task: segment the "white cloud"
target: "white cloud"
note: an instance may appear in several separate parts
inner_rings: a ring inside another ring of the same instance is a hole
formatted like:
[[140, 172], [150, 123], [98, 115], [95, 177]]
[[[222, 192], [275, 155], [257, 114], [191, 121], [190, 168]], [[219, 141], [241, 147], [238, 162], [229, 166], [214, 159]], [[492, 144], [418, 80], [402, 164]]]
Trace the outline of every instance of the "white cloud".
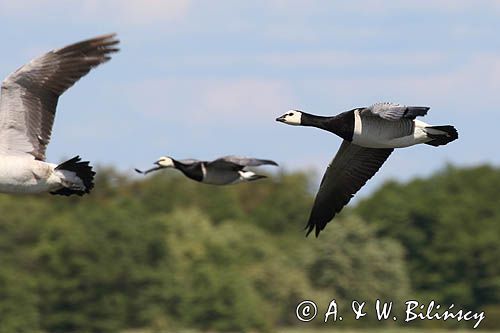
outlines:
[[[296, 107], [310, 107], [325, 103], [338, 111], [379, 101], [392, 101], [410, 104], [419, 103], [429, 105], [435, 109], [466, 115], [472, 110], [477, 113], [489, 114], [493, 112], [492, 105], [500, 105], [500, 96], [497, 92], [500, 82], [500, 62], [497, 55], [492, 53], [477, 54], [460, 66], [438, 70], [425, 70], [427, 65], [438, 69], [440, 63], [446, 64], [447, 59], [439, 54], [430, 53], [409, 57], [391, 54], [380, 54], [375, 57], [371, 56], [342, 54], [338, 56], [329, 54], [306, 54], [286, 57], [277, 54], [260, 57], [240, 59], [230, 66], [246, 67], [248, 61], [264, 62], [271, 65], [293, 67], [303, 66], [306, 71], [309, 67], [348, 66], [354, 67], [367, 66], [367, 62], [374, 61], [374, 65], [389, 64], [400, 64], [404, 67], [414, 65], [420, 66], [423, 71], [414, 71], [410, 73], [389, 71], [375, 76], [359, 74], [348, 76], [326, 78], [320, 73], [305, 74], [299, 79], [281, 80], [275, 77], [254, 79], [249, 72], [242, 78], [209, 79], [181, 77], [157, 80], [149, 80], [127, 87], [128, 95], [133, 96], [132, 104], [141, 112], [145, 112], [156, 117], [162, 117], [167, 114], [183, 120], [187, 119], [207, 122], [215, 122], [228, 117], [239, 118], [250, 122], [252, 117], [275, 115], [278, 111]], [[217, 57], [209, 60], [201, 58], [184, 59], [190, 66], [199, 61], [198, 65], [211, 67], [219, 61], [221, 65], [232, 58]]]
[[[316, 0], [255, 0], [251, 2], [243, 1], [238, 2], [231, 0], [218, 0], [217, 2], [213, 2], [215, 7], [244, 8], [264, 8], [269, 12], [286, 14], [290, 15], [297, 14], [308, 14], [327, 11], [367, 13], [378, 13], [405, 10], [435, 10], [448, 11], [467, 10], [473, 8], [500, 8], [500, 0], [435, 0], [431, 1], [413, 0], [403, 0], [399, 1], [389, 0], [332, 0], [328, 1]], [[198, 4], [203, 4], [205, 0], [194, 0]], [[287, 22], [292, 25], [294, 22]]]
[[236, 116], [243, 120], [253, 122], [252, 118], [259, 115], [274, 114], [279, 110], [286, 110], [290, 108], [293, 99], [291, 93], [283, 82], [274, 80], [239, 79], [241, 80], [234, 80], [220, 81], [213, 84], [206, 85], [201, 94], [199, 102], [201, 107], [205, 110], [197, 110], [196, 115], [202, 119], [210, 119], [213, 115], [225, 118]]
[[408, 74], [388, 73], [383, 76], [369, 76], [361, 77], [321, 79], [309, 78], [304, 82], [304, 86], [314, 86], [317, 95], [329, 94], [332, 98], [337, 100], [352, 101], [372, 98], [376, 96], [382, 99], [388, 99], [401, 98], [403, 103], [421, 102], [428, 103], [436, 103], [453, 108], [454, 112], [470, 112], [470, 107], [477, 106], [475, 112], [482, 111], [492, 111], [484, 108], [495, 101], [497, 106], [500, 101], [500, 97], [497, 92], [500, 85], [500, 61], [497, 54], [477, 54], [461, 66], [443, 71], [427, 72]]
[[[500, 10], [500, 0], [478, 0], [474, 1], [466, 0], [435, 0], [431, 1], [413, 0], [404, 0], [400, 1], [386, 0], [353, 0], [347, 1], [339, 0], [329, 1], [331, 10], [359, 13], [381, 14], [395, 11], [408, 10], [435, 10], [449, 12], [464, 11], [479, 8], [487, 8], [495, 10]], [[305, 11], [308, 12], [314, 9], [324, 8], [324, 2], [315, 0], [293, 0], [289, 1], [281, 0], [270, 0], [266, 2], [271, 4], [273, 8], [280, 10], [301, 12]]]
[[191, 4], [191, 0], [134, 0], [130, 1], [116, 0], [82, 0], [83, 9], [87, 15], [92, 16], [101, 15], [101, 13], [111, 13], [117, 16], [120, 20], [124, 20], [128, 23], [137, 24], [149, 24], [157, 22], [177, 20], [184, 18], [187, 14]]
[[146, 113], [154, 117], [192, 123], [218, 123], [227, 119], [241, 124], [258, 122], [260, 117], [270, 115], [275, 116], [279, 111], [288, 110], [293, 104], [295, 99], [286, 83], [278, 80], [250, 79], [192, 79], [173, 78], [162, 80], [149, 80], [124, 88], [129, 92], [128, 96], [132, 96], [130, 101], [136, 110]]
[[62, 18], [67, 17], [62, 15], [70, 13], [73, 19], [81, 20], [86, 22], [90, 21], [101, 20], [138, 25], [148, 25], [154, 23], [168, 21], [175, 21], [183, 18], [187, 15], [191, 5], [191, 0], [132, 0], [128, 1], [116, 0], [85, 0], [73, 1], [51, 0], [24, 0], [8, 1], [0, 0], [0, 16], [17, 17], [27, 18], [28, 17], [39, 17], [41, 12], [46, 13], [47, 17], [57, 15]]
[[246, 66], [250, 65], [265, 66], [271, 66], [274, 68], [317, 68], [330, 69], [335, 68], [344, 69], [348, 67], [360, 68], [367, 67], [373, 68], [379, 66], [418, 66], [425, 67], [443, 64], [448, 61], [448, 56], [440, 52], [426, 52], [422, 51], [400, 52], [358, 52], [336, 51], [301, 51], [297, 52], [272, 52], [257, 54], [244, 54], [228, 55], [222, 54], [218, 55], [182, 56], [182, 63], [191, 66]]

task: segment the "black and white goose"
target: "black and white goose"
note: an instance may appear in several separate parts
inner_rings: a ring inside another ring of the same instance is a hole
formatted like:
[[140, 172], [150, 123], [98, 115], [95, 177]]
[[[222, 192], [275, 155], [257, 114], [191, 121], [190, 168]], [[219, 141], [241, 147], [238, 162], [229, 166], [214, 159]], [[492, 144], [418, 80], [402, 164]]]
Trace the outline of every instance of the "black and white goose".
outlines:
[[138, 173], [146, 174], [158, 170], [166, 168], [174, 168], [179, 170], [187, 177], [199, 182], [216, 185], [226, 185], [244, 182], [254, 181], [263, 178], [267, 176], [256, 174], [252, 171], [246, 169], [246, 167], [254, 167], [264, 165], [271, 165], [278, 166], [277, 163], [271, 160], [231, 156], [225, 156], [212, 161], [202, 161], [193, 159], [177, 160], [170, 157], [161, 157], [155, 163], [157, 166], [145, 171], [135, 169]]
[[119, 41], [112, 35], [106, 35], [77, 43], [63, 48], [54, 50], [31, 61], [7, 77], [2, 83], [0, 101], [0, 192], [9, 193], [37, 193], [46, 192], [67, 196], [72, 194], [81, 195], [89, 193], [93, 186], [93, 178], [95, 174], [88, 162], [84, 162], [77, 156], [59, 165], [45, 162], [45, 152], [50, 139], [59, 96], [93, 68], [109, 60], [111, 53], [118, 51], [116, 47]]
[[449, 125], [441, 126], [433, 126], [416, 119], [417, 116], [425, 116], [430, 108], [428, 107], [411, 106], [389, 103], [378, 103], [368, 107], [357, 108], [334, 116], [327, 117], [314, 115], [297, 110], [292, 110], [275, 120], [292, 125], [310, 126], [319, 128], [333, 133], [341, 137], [343, 141], [336, 155], [329, 165], [324, 175], [311, 212], [307, 226], [307, 235], [315, 228], [316, 237], [324, 229], [327, 223], [333, 219], [358, 191], [379, 169], [395, 148], [401, 148], [423, 143], [434, 146], [444, 145], [459, 138], [455, 128]]

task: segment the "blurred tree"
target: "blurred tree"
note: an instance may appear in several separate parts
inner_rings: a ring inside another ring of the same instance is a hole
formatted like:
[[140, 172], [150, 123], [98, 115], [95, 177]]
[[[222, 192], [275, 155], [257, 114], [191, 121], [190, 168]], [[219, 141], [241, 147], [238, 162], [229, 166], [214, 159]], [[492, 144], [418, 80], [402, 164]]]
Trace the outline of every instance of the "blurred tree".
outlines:
[[[410, 286], [404, 259], [404, 250], [398, 242], [387, 238], [381, 239], [377, 237], [374, 229], [358, 218], [350, 217], [344, 217], [330, 224], [320, 236], [320, 242], [315, 243], [316, 254], [308, 270], [311, 281], [316, 288], [326, 290], [332, 299], [335, 298], [338, 304], [349, 306], [352, 300], [365, 301], [372, 306], [376, 299], [398, 302], [407, 298], [410, 294]], [[377, 321], [371, 313], [367, 318]], [[364, 320], [359, 323], [370, 324], [370, 320]]]
[[27, 274], [25, 270], [12, 263], [6, 263], [3, 259], [0, 268], [0, 332], [38, 332], [40, 328], [39, 322], [38, 303], [38, 299], [36, 291], [36, 281], [34, 277]]
[[309, 191], [309, 180], [306, 174], [302, 173], [293, 173], [291, 174], [281, 174], [275, 179], [271, 181], [263, 182], [257, 186], [254, 184], [244, 184], [237, 189], [240, 200], [240, 204], [247, 213], [252, 222], [261, 228], [275, 234], [290, 233], [296, 234], [302, 230], [306, 223], [312, 202], [312, 197]]
[[[148, 313], [157, 306], [164, 286], [163, 271], [160, 263], [166, 255], [162, 233], [162, 225], [142, 222], [131, 209], [109, 205], [104, 210], [83, 204], [77, 207], [71, 212], [60, 214], [45, 222], [45, 227], [41, 234], [36, 250], [37, 255], [39, 290], [42, 302], [40, 309], [43, 327], [51, 332], [115, 332], [128, 326], [142, 326], [150, 320]], [[157, 295], [152, 296], [152, 287]]]
[[378, 239], [373, 229], [357, 218], [349, 217], [338, 221], [327, 228], [322, 236], [327, 239], [315, 244], [316, 250], [316, 256], [309, 271], [310, 278], [318, 288], [332, 288], [335, 295], [341, 300], [361, 299], [372, 300], [378, 298], [401, 299], [408, 294], [409, 286], [404, 260], [404, 252], [399, 243], [389, 239]]
[[[175, 272], [174, 280], [170, 286], [171, 294], [171, 302], [168, 312], [175, 318], [195, 327], [227, 331], [255, 329], [264, 330], [268, 329], [273, 318], [264, 309], [271, 309], [256, 291], [252, 279], [248, 278], [242, 269], [248, 265], [259, 263], [265, 265], [262, 260], [265, 255], [255, 244], [251, 246], [254, 253], [242, 251], [238, 248], [245, 242], [237, 228], [226, 227], [225, 224], [215, 225], [205, 216], [197, 210], [177, 211], [168, 216], [163, 217], [167, 224], [166, 241], [168, 250], [171, 255], [169, 259], [169, 268]], [[244, 226], [248, 233], [252, 233], [256, 242], [261, 235], [256, 227]]]
[[186, 178], [182, 176], [165, 171], [164, 173], [159, 173], [142, 181], [134, 183], [131, 187], [133, 196], [135, 200], [139, 200], [146, 210], [148, 214], [173, 212], [173, 210], [183, 208], [195, 208], [203, 210], [208, 217], [216, 223], [231, 218], [238, 219], [244, 217], [241, 207], [234, 192], [228, 187], [201, 184]]
[[42, 221], [51, 214], [52, 210], [40, 201], [26, 196], [24, 201], [20, 201], [19, 197], [3, 195], [0, 198], [0, 245], [0, 332], [38, 332], [40, 328], [40, 319], [38, 310], [39, 298], [37, 292], [36, 257], [33, 248], [38, 240], [41, 229], [40, 221]]
[[391, 237], [400, 240], [406, 250], [413, 287], [424, 297], [475, 308], [488, 304], [500, 304], [500, 266], [497, 261], [500, 256], [500, 244], [497, 240], [500, 236], [500, 170], [487, 166], [465, 169], [457, 169], [450, 166], [439, 173], [427, 179], [417, 179], [406, 184], [388, 183], [366, 200], [360, 202], [356, 210], [363, 218], [377, 226], [379, 235]]
[[[413, 284], [423, 296], [466, 305], [499, 304], [499, 267], [497, 263], [499, 226], [498, 190], [500, 171], [488, 167], [465, 170], [449, 169], [426, 180], [417, 180], [407, 185], [388, 183], [377, 193], [331, 223], [319, 239], [305, 238], [302, 231], [313, 199], [307, 175], [302, 173], [281, 174], [276, 177], [251, 184], [223, 187], [205, 186], [171, 173], [162, 173], [142, 179], [134, 178], [109, 168], [98, 173], [95, 190], [90, 196], [65, 198], [53, 196], [0, 196], [0, 331], [93, 332], [118, 332], [125, 328], [153, 327], [159, 330], [187, 327], [224, 331], [271, 330], [275, 325], [296, 325], [295, 306], [306, 297], [326, 306], [332, 298], [400, 298], [409, 289], [400, 241], [404, 246]], [[352, 210], [364, 218], [359, 219], [352, 217]], [[367, 226], [363, 221], [369, 221], [376, 229]]]

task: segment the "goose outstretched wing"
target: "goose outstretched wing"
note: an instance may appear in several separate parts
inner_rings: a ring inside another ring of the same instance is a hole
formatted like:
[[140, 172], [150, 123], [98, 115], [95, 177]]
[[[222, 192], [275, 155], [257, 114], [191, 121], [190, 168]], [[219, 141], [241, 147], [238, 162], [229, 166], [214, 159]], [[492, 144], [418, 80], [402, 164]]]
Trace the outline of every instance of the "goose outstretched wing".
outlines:
[[392, 152], [393, 148], [387, 149], [366, 148], [356, 145], [344, 140], [332, 162], [329, 165], [324, 175], [312, 209], [308, 223], [306, 227], [307, 231], [307, 235], [316, 227], [315, 233], [317, 237], [322, 229], [334, 218], [367, 181], [376, 173]]
[[275, 161], [264, 159], [251, 158], [228, 155], [230, 156], [225, 156], [217, 159], [209, 163], [212, 165], [222, 166], [227, 165], [228, 167], [232, 165], [233, 166], [237, 166], [242, 168], [248, 166], [252, 167], [264, 165], [272, 165], [279, 166]]
[[59, 96], [93, 68], [109, 60], [111, 53], [118, 51], [116, 46], [119, 42], [113, 33], [87, 40], [51, 51], [29, 62], [7, 77], [2, 84], [0, 102], [0, 153], [9, 155], [30, 154], [39, 160], [44, 160], [46, 148], [50, 140], [52, 128]]
[[399, 104], [391, 103], [377, 103], [361, 110], [361, 115], [369, 115], [378, 116], [384, 119], [392, 121], [396, 121], [405, 118], [414, 119], [418, 116], [425, 116], [430, 108], [429, 107], [415, 106], [408, 106]]

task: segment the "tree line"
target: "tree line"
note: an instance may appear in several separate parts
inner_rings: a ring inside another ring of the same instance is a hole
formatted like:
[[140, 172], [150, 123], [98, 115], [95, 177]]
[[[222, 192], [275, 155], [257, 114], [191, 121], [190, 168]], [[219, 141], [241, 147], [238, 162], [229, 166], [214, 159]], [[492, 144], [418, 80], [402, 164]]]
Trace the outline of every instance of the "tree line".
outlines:
[[[279, 174], [258, 183], [224, 187], [201, 185], [169, 172], [159, 173], [151, 177], [137, 179], [108, 168], [99, 170], [93, 194], [82, 198], [64, 198], [52, 196], [0, 196], [0, 332], [117, 332], [132, 328], [174, 329], [187, 327], [203, 330], [230, 331], [269, 331], [276, 327], [298, 325], [294, 309], [302, 299], [312, 299], [325, 307], [333, 297], [340, 304], [356, 299], [381, 299], [402, 300], [416, 297], [461, 305], [472, 309], [485, 308], [499, 312], [500, 296], [500, 241], [500, 170], [490, 166], [455, 168], [450, 166], [425, 179], [416, 179], [408, 183], [388, 182], [370, 196], [345, 211], [328, 226], [318, 239], [304, 236], [304, 227], [313, 199], [310, 175], [300, 172]], [[372, 318], [362, 323], [347, 320], [345, 325], [373, 324]]]

